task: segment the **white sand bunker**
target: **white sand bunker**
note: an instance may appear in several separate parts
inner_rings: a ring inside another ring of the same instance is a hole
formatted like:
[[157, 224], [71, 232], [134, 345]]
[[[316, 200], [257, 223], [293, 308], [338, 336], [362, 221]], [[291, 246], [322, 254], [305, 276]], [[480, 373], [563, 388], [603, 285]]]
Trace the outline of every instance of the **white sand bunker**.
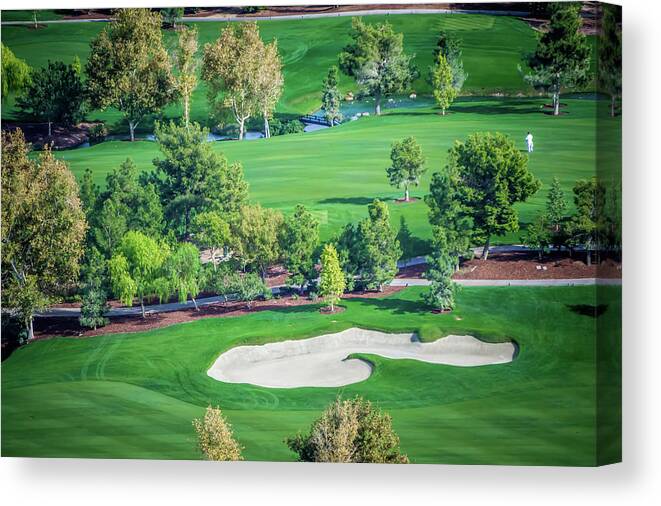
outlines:
[[315, 387], [337, 387], [359, 382], [369, 378], [373, 367], [364, 360], [346, 358], [353, 353], [372, 354], [391, 359], [411, 359], [431, 363], [467, 367], [511, 362], [516, 354], [516, 346], [513, 342], [499, 343], [487, 343], [470, 336], [451, 335], [429, 343], [421, 343], [416, 334], [390, 334], [356, 328], [352, 328], [342, 332], [299, 340], [292, 340], [261, 345], [239, 346], [221, 354], [209, 370], [208, 375], [217, 380], [230, 383], [247, 383], [265, 387], [280, 388]]

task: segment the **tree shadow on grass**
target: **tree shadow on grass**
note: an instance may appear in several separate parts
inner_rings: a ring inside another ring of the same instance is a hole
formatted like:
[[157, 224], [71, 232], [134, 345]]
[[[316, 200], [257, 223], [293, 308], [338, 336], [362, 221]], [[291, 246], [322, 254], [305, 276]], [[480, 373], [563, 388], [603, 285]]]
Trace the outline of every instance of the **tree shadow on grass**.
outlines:
[[348, 204], [362, 206], [367, 205], [373, 202], [375, 198], [361, 197], [336, 197], [332, 198], [328, 198], [317, 202], [319, 204]]
[[385, 310], [397, 315], [429, 313], [432, 309], [422, 301], [416, 301], [404, 300], [397, 298], [385, 298], [381, 299], [377, 298], [366, 298], [364, 299], [358, 298], [353, 299], [354, 302], [366, 308], [371, 307], [380, 310]]
[[591, 304], [576, 304], [574, 305], [567, 305], [568, 308], [573, 312], [580, 315], [594, 318], [598, 318], [600, 316], [605, 313], [608, 308], [608, 304], [589, 305]]

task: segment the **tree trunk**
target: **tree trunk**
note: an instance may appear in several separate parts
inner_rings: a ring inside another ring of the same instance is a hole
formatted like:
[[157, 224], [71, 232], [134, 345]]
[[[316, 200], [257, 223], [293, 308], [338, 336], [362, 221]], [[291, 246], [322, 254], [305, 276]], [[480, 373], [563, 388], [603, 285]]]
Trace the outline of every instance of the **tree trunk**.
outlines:
[[48, 121], [48, 137], [51, 138], [52, 136], [52, 122], [50, 121]]
[[270, 127], [268, 119], [268, 117], [265, 113], [263, 117], [264, 121], [264, 132], [265, 138], [270, 138], [271, 136], [270, 131]]
[[31, 316], [27, 319], [26, 325], [26, 329], [28, 336], [28, 341], [31, 341], [34, 337], [33, 321], [33, 317]]
[[199, 311], [199, 308], [195, 298], [191, 296], [191, 298], [194, 304], [195, 310], [195, 311]]
[[129, 121], [130, 137], [131, 142], [133, 142], [135, 139], [135, 128], [137, 127], [137, 123], [135, 123], [131, 121]]
[[592, 265], [591, 258], [591, 252], [588, 248], [586, 251], [586, 262], [588, 266], [590, 266]]
[[613, 94], [611, 97], [611, 117], [615, 117], [616, 115], [616, 96]]
[[405, 202], [409, 202], [410, 198], [409, 193], [409, 188], [407, 185], [405, 188]]
[[382, 94], [378, 93], [376, 94], [375, 95], [375, 113], [377, 116], [381, 114], [381, 95]]
[[142, 318], [145, 319], [146, 317], [144, 302], [145, 301], [141, 298], [140, 302], [141, 306], [141, 310]]
[[559, 92], [555, 92], [553, 95], [553, 111], [554, 109], [553, 115], [555, 116], [559, 116], [560, 114], [560, 103]]
[[244, 136], [244, 127], [245, 121], [246, 120], [243, 119], [239, 120], [239, 140], [243, 140]]
[[189, 106], [190, 108], [189, 100], [189, 96], [185, 94], [184, 99], [184, 121], [187, 128], [189, 125]]
[[487, 260], [489, 251], [490, 243], [490, 236], [488, 236], [485, 243], [482, 254], [482, 260]]
[[445, 108], [442, 108], [441, 111], [441, 115], [444, 116], [445, 116], [446, 113]]

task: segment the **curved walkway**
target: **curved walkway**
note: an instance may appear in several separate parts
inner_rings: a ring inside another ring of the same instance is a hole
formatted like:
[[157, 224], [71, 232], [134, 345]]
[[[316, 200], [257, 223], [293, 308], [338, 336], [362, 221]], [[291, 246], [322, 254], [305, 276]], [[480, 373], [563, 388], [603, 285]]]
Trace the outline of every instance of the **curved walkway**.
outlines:
[[[484, 287], [502, 287], [506, 286], [525, 287], [542, 287], [602, 285], [621, 285], [622, 279], [580, 278], [574, 279], [550, 279], [528, 280], [486, 280], [464, 279], [454, 281], [461, 286]], [[169, 312], [192, 308], [195, 306], [191, 300], [181, 303], [177, 302], [145, 306], [145, 311], [150, 314]], [[36, 315], [40, 317], [78, 317], [80, 313], [80, 308], [50, 308]], [[389, 285], [394, 287], [429, 286], [430, 282], [426, 279], [416, 278], [396, 278]], [[109, 310], [105, 315], [111, 317], [141, 315], [141, 307], [122, 307]], [[236, 300], [236, 296], [230, 295], [226, 296], [219, 296], [197, 299], [198, 306], [205, 306], [217, 303]], [[271, 288], [274, 294], [286, 285], [279, 285]]]
[[[373, 10], [349, 11], [330, 13], [316, 13], [274, 16], [244, 16], [234, 15], [198, 17], [192, 16], [183, 18], [181, 22], [226, 22], [288, 20], [314, 18], [379, 15], [429, 14], [476, 14], [500, 16], [507, 16], [524, 17], [530, 14], [526, 11], [469, 10], [433, 9], [377, 9]], [[110, 22], [110, 18], [99, 18], [95, 19], [66, 19], [38, 21], [38, 24], [56, 24], [79, 23]], [[3, 21], [1, 25], [32, 25], [34, 21]]]

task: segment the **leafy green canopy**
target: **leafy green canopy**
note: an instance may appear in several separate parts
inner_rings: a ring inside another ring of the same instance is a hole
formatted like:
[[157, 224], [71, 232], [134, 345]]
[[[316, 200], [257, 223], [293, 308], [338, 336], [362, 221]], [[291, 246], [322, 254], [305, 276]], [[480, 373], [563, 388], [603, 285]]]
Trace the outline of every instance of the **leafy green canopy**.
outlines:
[[546, 90], [552, 94], [554, 102], [554, 114], [559, 115], [559, 95], [563, 88], [570, 88], [584, 86], [590, 79], [589, 69], [590, 65], [591, 49], [585, 35], [580, 32], [581, 20], [579, 14], [582, 5], [578, 3], [563, 3], [554, 8], [548, 31], [542, 34], [535, 52], [527, 59], [531, 72], [525, 77], [528, 82], [536, 88]]
[[397, 261], [401, 256], [401, 251], [396, 232], [391, 227], [389, 211], [385, 203], [377, 199], [368, 206], [369, 217], [356, 224], [348, 224], [337, 241], [338, 250], [347, 279], [347, 286], [351, 289], [357, 280], [365, 289], [382, 291], [384, 285], [390, 282], [397, 273]]
[[158, 112], [175, 98], [177, 86], [172, 73], [170, 59], [162, 41], [161, 22], [161, 15], [146, 9], [117, 9], [113, 20], [91, 43], [90, 53], [86, 66], [88, 98], [93, 108], [104, 110], [109, 107], [114, 107], [123, 114], [129, 125], [131, 140], [134, 140], [134, 130], [147, 115]]
[[339, 263], [338, 254], [335, 247], [331, 244], [326, 244], [323, 249], [321, 256], [321, 269], [319, 285], [319, 294], [329, 305], [332, 313], [335, 307], [346, 287], [345, 278]]
[[26, 85], [23, 93], [18, 99], [17, 104], [22, 113], [27, 114], [39, 120], [49, 122], [49, 137], [51, 123], [61, 123], [67, 126], [77, 124], [83, 117], [84, 90], [80, 72], [72, 65], [67, 65], [62, 62], [53, 62], [49, 61], [46, 67], [34, 70], [31, 74], [30, 82]]
[[418, 186], [420, 181], [420, 177], [426, 172], [425, 161], [421, 148], [415, 138], [409, 136], [400, 141], [397, 141], [392, 144], [390, 156], [391, 160], [391, 166], [385, 169], [391, 186], [405, 188], [405, 193], [404, 200], [409, 202], [409, 188], [411, 185]]
[[3, 102], [10, 92], [17, 93], [21, 91], [30, 82], [30, 67], [21, 59], [17, 58], [11, 50], [2, 43], [1, 48], [1, 98]]
[[449, 67], [451, 78], [451, 84], [457, 94], [461, 91], [464, 83], [468, 76], [464, 69], [462, 55], [461, 42], [444, 31], [441, 31], [435, 48], [433, 52], [433, 61], [436, 65], [440, 56], [444, 57]]
[[214, 151], [207, 139], [209, 131], [194, 123], [186, 126], [169, 123], [156, 123], [156, 139], [164, 158], [154, 160], [155, 171], [149, 179], [156, 185], [170, 225], [178, 237], [188, 238], [190, 234], [191, 221], [196, 213], [212, 210], [228, 215], [238, 212], [239, 208], [247, 201], [247, 192], [248, 186], [244, 179], [241, 165], [237, 163], [229, 165], [225, 156]]
[[160, 301], [170, 296], [171, 292], [171, 285], [163, 268], [170, 252], [167, 245], [136, 231], [129, 231], [123, 237], [108, 264], [111, 285], [114, 295], [120, 299], [122, 303], [128, 306], [132, 305], [134, 298], [138, 298], [141, 305], [143, 319], [145, 316], [144, 302], [147, 298], [158, 297]]
[[360, 397], [347, 400], [337, 399], [325, 409], [321, 416], [312, 423], [309, 434], [301, 434], [288, 438], [287, 443], [291, 450], [298, 454], [299, 460], [306, 462], [364, 463], [396, 463], [403, 464], [409, 462], [408, 457], [400, 452], [399, 439], [393, 428], [391, 416], [373, 406], [371, 402]]
[[2, 275], [2, 299], [4, 307], [16, 313], [24, 323], [29, 337], [32, 338], [32, 317], [35, 312], [46, 305], [52, 298], [60, 294], [77, 280], [87, 225], [78, 195], [78, 187], [73, 175], [64, 162], [55, 158], [49, 149], [42, 152], [36, 161], [28, 157], [29, 147], [22, 132], [19, 128], [13, 132], [2, 132], [2, 194], [1, 207]]
[[322, 84], [322, 108], [324, 111], [324, 116], [329, 123], [331, 127], [333, 126], [342, 119], [342, 115], [340, 112], [341, 94], [338, 88], [339, 78], [339, 71], [337, 66], [331, 66]]
[[319, 221], [302, 205], [297, 205], [292, 215], [288, 216], [285, 220], [282, 238], [282, 244], [285, 261], [285, 266], [290, 274], [289, 283], [302, 287], [306, 281], [313, 281], [317, 276], [313, 255], [319, 246]]
[[413, 55], [407, 55], [403, 48], [403, 34], [395, 32], [393, 28], [389, 23], [369, 24], [364, 23], [361, 18], [354, 18], [352, 22], [351, 43], [345, 47], [339, 56], [340, 69], [347, 75], [354, 78], [359, 86], [369, 95], [375, 97], [375, 113], [380, 115], [380, 107], [382, 98], [402, 91], [411, 84], [419, 74], [413, 64]]
[[472, 221], [473, 239], [485, 242], [484, 258], [486, 258], [491, 237], [518, 230], [519, 222], [514, 204], [524, 201], [538, 191], [541, 184], [528, 169], [528, 159], [516, 146], [511, 139], [500, 133], [476, 133], [469, 136], [466, 141], [457, 141], [449, 151], [447, 173], [453, 179], [452, 183], [457, 189], [456, 197], [461, 207], [461, 212]]

